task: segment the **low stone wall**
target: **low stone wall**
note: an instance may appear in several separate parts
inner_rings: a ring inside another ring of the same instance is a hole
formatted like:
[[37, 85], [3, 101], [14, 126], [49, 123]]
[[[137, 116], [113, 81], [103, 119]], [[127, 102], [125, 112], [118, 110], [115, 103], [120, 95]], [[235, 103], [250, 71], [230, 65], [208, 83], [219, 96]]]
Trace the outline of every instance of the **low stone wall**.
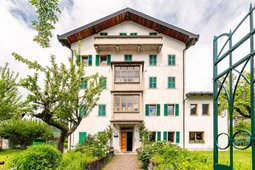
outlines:
[[91, 163], [89, 163], [88, 168], [85, 170], [100, 170], [107, 164], [109, 160], [111, 160], [114, 155], [114, 151], [110, 151], [106, 157], [102, 158]]

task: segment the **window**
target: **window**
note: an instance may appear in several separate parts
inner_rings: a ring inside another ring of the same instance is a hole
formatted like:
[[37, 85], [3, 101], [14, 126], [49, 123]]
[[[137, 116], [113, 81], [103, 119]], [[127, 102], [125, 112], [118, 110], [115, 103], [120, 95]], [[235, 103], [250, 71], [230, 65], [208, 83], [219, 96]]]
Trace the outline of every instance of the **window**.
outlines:
[[84, 65], [84, 66], [88, 66], [88, 56], [82, 55], [82, 61]]
[[149, 80], [149, 88], [156, 88], [157, 86], [157, 78], [155, 77], [150, 77]]
[[166, 141], [172, 142], [173, 144], [174, 140], [174, 136], [175, 132], [164, 132], [163, 135], [163, 139]]
[[80, 87], [81, 89], [85, 89], [87, 87], [87, 83], [88, 81], [83, 78], [81, 78], [81, 82]]
[[145, 111], [145, 115], [148, 116], [155, 115], [160, 116], [160, 104], [146, 104], [145, 107], [146, 108]]
[[157, 56], [155, 55], [149, 55], [149, 60], [150, 66], [156, 66], [157, 64]]
[[175, 77], [168, 77], [168, 88], [175, 88]]
[[98, 116], [106, 116], [106, 105], [100, 105], [102, 104], [98, 105]]
[[126, 36], [128, 34], [123, 32], [118, 34], [121, 36]]
[[99, 78], [100, 88], [106, 89], [106, 81], [107, 81], [105, 77], [101, 77]]
[[149, 35], [157, 35], [157, 32], [150, 32]]
[[130, 32], [130, 36], [137, 36], [137, 33], [135, 32], [131, 33]]
[[[96, 55], [96, 66], [100, 66], [98, 65], [103, 66], [110, 65], [111, 63], [111, 55]], [[92, 64], [92, 58], [91, 60], [91, 66]]]
[[150, 132], [149, 139], [150, 142], [155, 142], [156, 140], [156, 132]]
[[202, 115], [209, 115], [209, 104], [202, 104]]
[[131, 83], [135, 82], [136, 83], [140, 81], [140, 67], [138, 66], [116, 66], [115, 69], [115, 74], [114, 72], [115, 78], [115, 83]]
[[193, 115], [197, 115], [197, 104], [191, 104], [190, 107], [190, 114]]
[[189, 142], [192, 143], [204, 143], [204, 132], [189, 132]]
[[125, 55], [124, 57], [124, 61], [129, 62], [127, 61], [132, 61], [132, 55]]
[[149, 115], [156, 115], [156, 105], [149, 105]]
[[170, 66], [174, 66], [176, 63], [176, 59], [175, 55], [168, 55], [168, 65]]
[[173, 104], [165, 104], [164, 107], [165, 111], [164, 112], [165, 114], [163, 115], [168, 116], [173, 116], [174, 114], [174, 108], [175, 108]]
[[137, 95], [115, 95], [114, 98], [114, 111], [117, 112], [139, 112], [139, 96]]
[[100, 32], [100, 36], [107, 36], [109, 34], [106, 32]]

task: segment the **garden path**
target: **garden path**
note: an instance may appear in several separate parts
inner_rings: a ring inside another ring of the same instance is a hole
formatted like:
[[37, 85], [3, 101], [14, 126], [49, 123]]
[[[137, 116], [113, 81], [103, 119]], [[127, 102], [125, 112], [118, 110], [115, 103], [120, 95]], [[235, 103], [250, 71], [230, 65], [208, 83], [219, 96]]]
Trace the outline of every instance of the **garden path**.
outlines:
[[137, 154], [135, 153], [118, 153], [120, 154], [115, 154], [115, 155], [112, 159], [105, 167], [103, 170], [141, 170], [141, 163], [137, 158]]

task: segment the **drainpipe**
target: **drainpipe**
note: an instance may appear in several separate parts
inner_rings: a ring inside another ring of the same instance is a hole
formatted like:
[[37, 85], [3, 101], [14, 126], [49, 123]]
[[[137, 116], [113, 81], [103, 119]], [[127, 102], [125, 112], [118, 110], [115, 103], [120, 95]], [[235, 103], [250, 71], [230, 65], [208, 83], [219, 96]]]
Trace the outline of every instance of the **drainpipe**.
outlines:
[[183, 100], [184, 98], [183, 103], [183, 149], [185, 149], [185, 99], [186, 101], [185, 96], [185, 53], [187, 48], [186, 47], [183, 51]]

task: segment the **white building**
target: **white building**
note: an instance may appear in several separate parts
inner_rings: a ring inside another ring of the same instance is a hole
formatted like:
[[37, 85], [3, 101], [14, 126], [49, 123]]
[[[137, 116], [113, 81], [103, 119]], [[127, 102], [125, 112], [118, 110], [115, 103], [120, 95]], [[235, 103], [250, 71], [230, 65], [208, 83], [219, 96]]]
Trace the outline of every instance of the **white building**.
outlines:
[[[72, 50], [77, 50], [79, 42], [81, 46], [81, 53], [80, 60], [86, 64], [86, 75], [91, 75], [97, 72], [105, 77], [106, 83], [106, 89], [103, 91], [97, 106], [89, 115], [83, 119], [80, 125], [75, 132], [69, 138], [69, 142], [73, 147], [86, 138], [87, 134], [95, 134], [106, 129], [110, 124], [113, 128], [113, 137], [111, 142], [116, 151], [133, 151], [140, 146], [138, 127], [143, 122], [148, 130], [152, 132], [151, 140], [168, 140], [173, 142], [182, 147], [193, 149], [211, 149], [213, 145], [212, 140], [212, 97], [204, 96], [197, 97], [190, 97], [186, 100], [185, 89], [185, 54], [186, 50], [198, 41], [199, 36], [159, 20], [151, 17], [129, 8], [120, 11], [96, 21], [59, 36], [57, 37], [61, 43]], [[197, 104], [197, 116], [190, 116], [190, 104]], [[209, 104], [207, 109], [208, 115], [202, 116], [200, 110], [200, 104]], [[228, 131], [226, 126], [223, 131]], [[228, 119], [224, 118], [225, 124]]]

